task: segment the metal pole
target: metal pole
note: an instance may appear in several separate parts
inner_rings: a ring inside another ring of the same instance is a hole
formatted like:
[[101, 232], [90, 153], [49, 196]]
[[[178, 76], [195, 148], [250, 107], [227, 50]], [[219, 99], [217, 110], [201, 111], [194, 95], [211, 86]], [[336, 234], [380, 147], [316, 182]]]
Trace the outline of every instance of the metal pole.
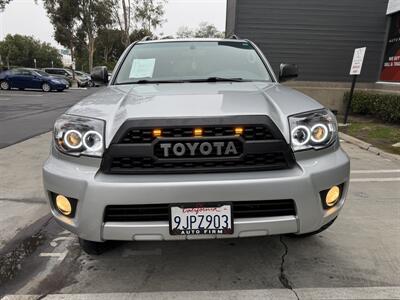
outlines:
[[350, 114], [351, 104], [352, 100], [356, 83], [357, 79], [357, 75], [353, 75], [353, 79], [351, 88], [348, 101], [346, 110], [344, 119], [344, 123], [347, 124], [348, 120], [349, 112]]

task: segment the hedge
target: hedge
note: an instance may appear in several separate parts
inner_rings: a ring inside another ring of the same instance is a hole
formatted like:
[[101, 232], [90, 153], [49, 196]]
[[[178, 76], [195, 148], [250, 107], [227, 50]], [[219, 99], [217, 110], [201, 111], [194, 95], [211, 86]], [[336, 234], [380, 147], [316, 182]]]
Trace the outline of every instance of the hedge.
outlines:
[[[369, 92], [360, 91], [356, 91], [353, 96], [351, 109], [353, 113], [364, 115], [371, 115], [377, 118], [387, 122], [394, 123], [400, 123], [400, 94], [385, 94]], [[345, 104], [348, 101], [349, 93], [347, 92], [344, 96]]]

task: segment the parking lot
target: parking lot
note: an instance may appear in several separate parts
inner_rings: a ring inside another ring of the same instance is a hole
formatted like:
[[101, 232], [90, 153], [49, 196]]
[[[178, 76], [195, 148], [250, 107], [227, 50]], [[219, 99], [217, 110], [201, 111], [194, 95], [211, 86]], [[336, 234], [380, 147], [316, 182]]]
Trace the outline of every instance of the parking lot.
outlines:
[[22, 91], [10, 90], [8, 91], [0, 90], [0, 149], [27, 139], [31, 137], [51, 130], [53, 124], [56, 118], [71, 106], [84, 97], [98, 90], [96, 87], [89, 89], [66, 90], [63, 92], [56, 92], [44, 93], [41, 91], [32, 90]]
[[0, 149], [0, 232], [0, 297], [7, 295], [35, 295], [28, 299], [42, 299], [51, 294], [65, 294], [64, 299], [75, 299], [72, 295], [88, 294], [85, 299], [117, 299], [133, 297], [140, 299], [170, 298], [177, 299], [209, 299], [213, 298], [240, 299], [267, 299], [271, 297], [278, 299], [400, 299], [400, 161], [381, 157], [348, 143], [343, 143], [344, 148], [351, 158], [352, 165], [351, 184], [347, 202], [342, 214], [330, 229], [316, 236], [305, 239], [278, 236], [225, 240], [173, 242], [136, 242], [111, 244], [109, 251], [99, 257], [90, 257], [80, 250], [76, 237], [60, 228], [49, 215], [41, 184], [41, 165], [48, 153], [51, 137], [49, 133], [38, 135], [50, 130], [56, 117], [84, 96], [97, 90], [70, 90], [64, 93], [53, 93], [6, 91], [0, 92]]

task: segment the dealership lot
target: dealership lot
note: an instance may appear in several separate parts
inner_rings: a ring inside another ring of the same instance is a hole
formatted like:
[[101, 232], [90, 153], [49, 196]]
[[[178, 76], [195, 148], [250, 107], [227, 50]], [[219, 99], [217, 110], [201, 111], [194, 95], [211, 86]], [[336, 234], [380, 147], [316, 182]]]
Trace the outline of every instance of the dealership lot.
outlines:
[[[18, 222], [27, 217], [24, 211], [35, 210], [36, 222], [34, 217], [28, 227], [15, 233], [16, 237], [8, 236], [4, 229], [0, 232], [10, 240], [1, 248], [0, 296], [15, 294], [43, 296], [49, 294], [123, 293], [128, 298], [134, 295], [140, 299], [149, 299], [161, 296], [160, 292], [169, 292], [162, 296], [176, 299], [213, 297], [263, 299], [270, 297], [282, 299], [296, 299], [296, 294], [301, 299], [400, 299], [400, 210], [400, 161], [382, 158], [348, 143], [342, 144], [352, 160], [352, 180], [346, 207], [334, 226], [318, 236], [307, 239], [274, 236], [233, 240], [194, 241], [182, 242], [139, 242], [111, 244], [108, 252], [98, 257], [90, 257], [80, 250], [76, 237], [60, 228], [47, 213], [47, 208], [41, 189], [40, 166], [47, 154], [51, 136], [46, 134], [0, 150], [0, 172], [3, 176], [0, 191], [2, 217], [1, 228], [5, 223]], [[120, 298], [121, 294], [105, 294], [103, 299]], [[19, 218], [12, 218], [9, 212], [14, 212]], [[97, 295], [89, 295], [89, 299], [100, 297]]]
[[91, 89], [81, 89], [75, 90], [71, 89], [63, 92], [56, 92], [44, 93], [41, 91], [29, 90], [31, 91], [4, 90], [0, 90], [0, 149], [21, 141], [25, 140], [31, 137], [51, 130], [54, 120], [68, 108], [84, 97], [98, 90], [96, 87]]

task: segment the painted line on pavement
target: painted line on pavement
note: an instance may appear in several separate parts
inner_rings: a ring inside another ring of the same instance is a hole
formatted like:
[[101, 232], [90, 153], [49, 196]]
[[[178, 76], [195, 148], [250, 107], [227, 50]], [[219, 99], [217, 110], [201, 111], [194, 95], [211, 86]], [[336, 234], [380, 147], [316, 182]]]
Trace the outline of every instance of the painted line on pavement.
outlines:
[[51, 246], [55, 248], [56, 247], [58, 246], [58, 242], [68, 240], [74, 240], [74, 237], [70, 236], [63, 236], [65, 237], [60, 237], [53, 239], [50, 243]]
[[56, 258], [60, 261], [64, 260], [66, 256], [68, 253], [68, 251], [64, 251], [66, 252], [58, 253], [40, 253], [39, 257], [45, 257]]
[[[267, 289], [253, 290], [205, 291], [188, 291], [146, 292], [120, 293], [66, 294], [49, 294], [39, 299], [52, 300], [78, 300], [82, 299], [89, 300], [118, 300], [122, 299], [129, 300], [145, 300], [156, 299], [173, 300], [199, 299], [203, 300], [220, 299], [243, 299], [248, 300], [261, 299], [268, 300], [277, 299], [294, 300], [298, 299], [303, 300], [336, 300], [340, 299], [353, 300], [365, 300], [400, 299], [400, 287], [350, 287], [346, 288], [296, 288], [292, 290], [286, 289]], [[37, 299], [38, 295], [7, 295], [2, 300], [25, 300]]]
[[400, 181], [400, 177], [396, 177], [394, 178], [358, 178], [350, 179], [350, 182], [389, 182]]
[[8, 101], [12, 99], [10, 98], [4, 98], [0, 97], [0, 101]]
[[350, 172], [353, 174], [367, 174], [384, 173], [400, 173], [400, 169], [385, 169], [381, 170], [354, 170]]
[[42, 97], [45, 95], [43, 94], [26, 94], [20, 93], [10, 94], [6, 94], [0, 93], [0, 96], [20, 96], [35, 97]]

